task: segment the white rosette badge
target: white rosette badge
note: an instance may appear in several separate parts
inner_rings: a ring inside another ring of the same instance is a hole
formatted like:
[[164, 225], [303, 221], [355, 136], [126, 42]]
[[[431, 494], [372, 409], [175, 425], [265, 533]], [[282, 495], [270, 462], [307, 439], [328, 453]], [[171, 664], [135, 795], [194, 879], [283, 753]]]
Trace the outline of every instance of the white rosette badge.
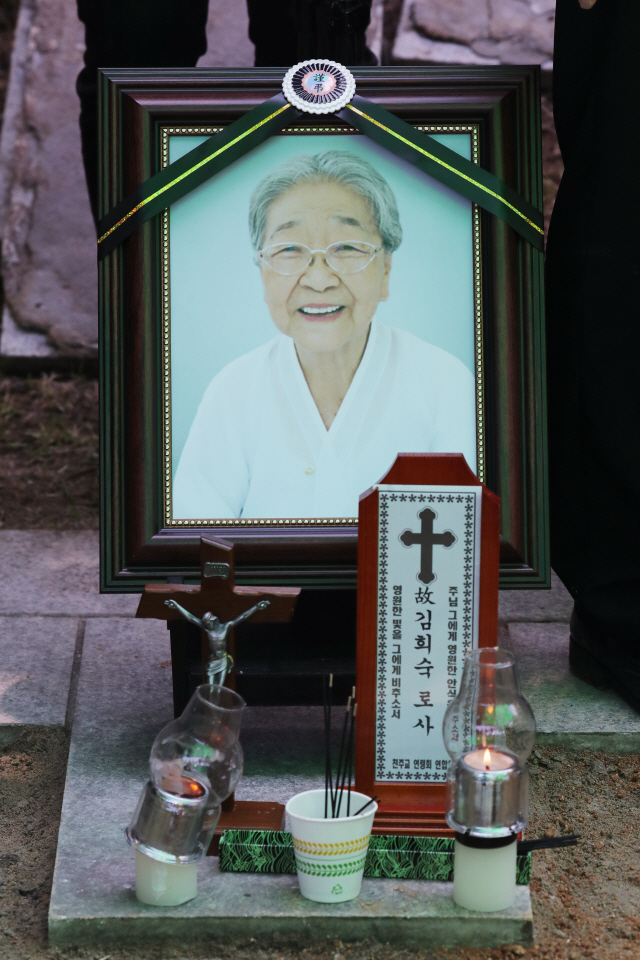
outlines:
[[355, 94], [355, 81], [350, 71], [342, 65], [330, 60], [307, 60], [297, 64], [288, 70], [283, 81], [283, 94], [293, 106], [304, 112], [318, 114], [335, 113], [347, 105]]

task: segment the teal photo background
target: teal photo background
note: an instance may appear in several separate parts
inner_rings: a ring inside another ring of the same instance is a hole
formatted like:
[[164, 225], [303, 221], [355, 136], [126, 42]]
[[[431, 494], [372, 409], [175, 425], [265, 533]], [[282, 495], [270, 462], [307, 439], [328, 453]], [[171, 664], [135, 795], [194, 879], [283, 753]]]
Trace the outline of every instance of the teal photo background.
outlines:
[[[401, 246], [393, 255], [389, 301], [381, 303], [376, 316], [390, 325], [403, 328], [455, 355], [474, 372], [473, 254], [471, 203], [363, 136], [346, 134], [329, 135], [282, 135], [273, 137], [170, 207], [171, 398], [173, 476], [202, 396], [212, 378], [229, 362], [270, 340], [277, 332], [264, 303], [259, 270], [254, 263], [247, 225], [249, 196], [260, 179], [280, 163], [296, 155], [341, 148], [365, 157], [388, 181], [396, 196], [404, 236]], [[173, 136], [169, 138], [169, 158], [172, 163], [208, 138], [201, 136]], [[432, 135], [467, 159], [472, 158], [470, 133]]]

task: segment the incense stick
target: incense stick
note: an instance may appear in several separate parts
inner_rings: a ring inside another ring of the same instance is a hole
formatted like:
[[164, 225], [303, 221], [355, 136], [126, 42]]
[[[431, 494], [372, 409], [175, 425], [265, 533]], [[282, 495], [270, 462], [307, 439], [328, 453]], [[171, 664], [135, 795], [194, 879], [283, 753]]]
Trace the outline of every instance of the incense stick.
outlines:
[[326, 673], [323, 673], [322, 682], [323, 715], [324, 721], [325, 743], [325, 795], [324, 818], [327, 819], [328, 807], [329, 773], [329, 765], [330, 761], [329, 748], [328, 711], [327, 682]]
[[[341, 761], [339, 766], [338, 777], [340, 781], [340, 794], [337, 804], [337, 810], [336, 817], [340, 816], [342, 800], [347, 779], [351, 767], [352, 745], [355, 713], [358, 705], [350, 697], [345, 718], [345, 729], [349, 720], [348, 733], [344, 738], [345, 742], [345, 749], [342, 754]], [[349, 797], [347, 804], [349, 808]]]
[[[346, 763], [348, 751], [348, 726], [351, 709], [351, 697], [349, 697], [344, 722], [342, 741], [342, 747], [339, 759], [338, 770], [336, 784], [336, 817], [340, 817], [341, 807], [344, 788], [346, 775]], [[338, 796], [338, 786], [340, 791]]]
[[518, 841], [517, 848], [517, 853], [524, 854], [536, 850], [558, 848], [577, 845], [579, 836], [573, 834], [556, 837]]
[[[351, 696], [349, 696], [345, 713], [341, 738], [336, 777], [333, 807], [333, 817], [339, 816], [340, 807], [338, 801], [338, 794], [343, 768], [345, 753], [346, 738], [348, 727], [348, 722], [351, 706]], [[342, 798], [340, 793], [340, 804]]]
[[331, 797], [332, 807], [332, 817], [333, 815], [333, 786], [332, 775], [331, 752], [331, 718], [332, 700], [333, 674], [329, 673], [327, 700], [327, 708], [325, 722], [325, 738], [326, 756], [325, 760], [326, 764], [325, 775], [325, 818], [327, 818], [328, 812], [328, 800], [327, 789]]
[[351, 788], [353, 768], [354, 748], [354, 743], [355, 721], [357, 709], [357, 703], [354, 703], [351, 720], [351, 725], [349, 738], [348, 781], [347, 808], [347, 816], [350, 816], [350, 810]]
[[362, 813], [367, 807], [373, 803], [379, 798], [375, 795], [365, 803], [357, 812], [352, 815], [355, 817]]
[[329, 818], [329, 799], [331, 803], [331, 818], [340, 817], [345, 785], [347, 790], [346, 816], [351, 816], [350, 810], [355, 754], [355, 723], [357, 708], [355, 700], [355, 687], [352, 688], [352, 695], [348, 697], [342, 728], [335, 781], [334, 782], [331, 753], [331, 736], [332, 732], [331, 721], [333, 674], [329, 674], [328, 685], [324, 674], [322, 687], [325, 736], [325, 819]]

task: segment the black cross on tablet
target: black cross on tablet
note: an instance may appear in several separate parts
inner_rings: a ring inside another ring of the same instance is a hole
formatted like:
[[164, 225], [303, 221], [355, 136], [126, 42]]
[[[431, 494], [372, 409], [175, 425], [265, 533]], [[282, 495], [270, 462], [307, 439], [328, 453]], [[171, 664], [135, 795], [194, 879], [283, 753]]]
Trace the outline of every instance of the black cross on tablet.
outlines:
[[435, 578], [433, 571], [433, 548], [435, 544], [449, 547], [455, 542], [456, 538], [452, 532], [448, 531], [438, 534], [433, 533], [433, 525], [436, 515], [430, 508], [426, 508], [417, 515], [421, 521], [421, 533], [415, 533], [407, 529], [399, 537], [404, 546], [421, 545], [421, 565], [418, 579], [425, 584], [431, 583]]

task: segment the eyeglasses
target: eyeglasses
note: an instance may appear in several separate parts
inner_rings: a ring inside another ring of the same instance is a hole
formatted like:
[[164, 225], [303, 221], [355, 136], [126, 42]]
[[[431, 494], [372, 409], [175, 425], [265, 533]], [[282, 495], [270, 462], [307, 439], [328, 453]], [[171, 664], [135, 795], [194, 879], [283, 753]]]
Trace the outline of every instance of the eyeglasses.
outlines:
[[304, 244], [292, 243], [283, 243], [271, 245], [257, 252], [255, 262], [261, 262], [279, 274], [289, 276], [300, 274], [314, 261], [317, 254], [322, 254], [325, 263], [334, 271], [341, 274], [355, 274], [365, 269], [382, 248], [366, 242], [356, 241], [340, 241], [330, 245], [325, 249], [312, 250]]

